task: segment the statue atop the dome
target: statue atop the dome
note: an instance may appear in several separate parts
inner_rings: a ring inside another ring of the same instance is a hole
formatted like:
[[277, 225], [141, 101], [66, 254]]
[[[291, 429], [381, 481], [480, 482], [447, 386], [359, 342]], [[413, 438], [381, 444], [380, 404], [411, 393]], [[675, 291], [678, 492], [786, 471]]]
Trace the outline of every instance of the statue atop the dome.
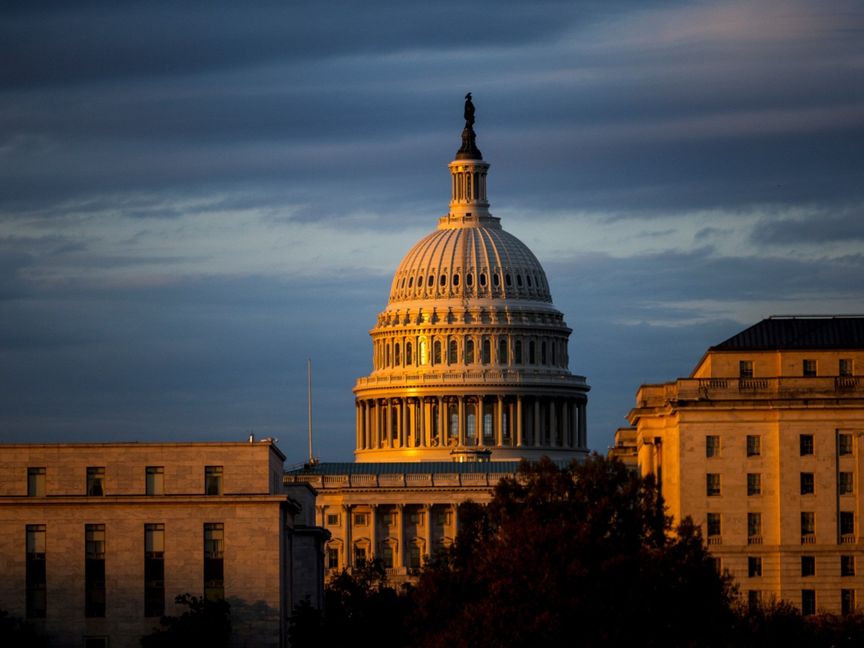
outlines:
[[465, 126], [462, 133], [462, 145], [455, 156], [457, 160], [469, 159], [472, 160], [482, 160], [482, 155], [476, 145], [476, 135], [473, 129], [475, 121], [475, 110], [470, 91], [465, 97], [464, 115], [465, 121]]
[[475, 108], [472, 101], [472, 93], [466, 93], [465, 99], [464, 116], [466, 123], [466, 128], [473, 128], [475, 121]]

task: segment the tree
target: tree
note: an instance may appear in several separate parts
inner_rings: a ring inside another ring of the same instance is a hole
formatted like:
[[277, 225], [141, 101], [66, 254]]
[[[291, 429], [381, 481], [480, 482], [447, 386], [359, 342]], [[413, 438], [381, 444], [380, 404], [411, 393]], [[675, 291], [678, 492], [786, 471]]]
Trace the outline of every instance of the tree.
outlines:
[[187, 608], [179, 617], [165, 616], [161, 618], [162, 628], [154, 630], [152, 634], [142, 637], [141, 642], [142, 648], [177, 648], [195, 645], [205, 645], [219, 648], [228, 646], [231, 632], [230, 613], [230, 605], [224, 600], [213, 601], [186, 593], [175, 597], [175, 603]]
[[729, 581], [717, 573], [696, 527], [687, 519], [673, 534], [670, 519], [664, 515], [662, 499], [651, 478], [640, 478], [619, 462], [595, 455], [562, 469], [546, 458], [535, 464], [523, 462], [516, 477], [501, 479], [489, 507], [466, 506], [460, 509], [460, 534], [451, 550], [437, 557], [422, 574], [414, 595], [413, 642], [425, 646], [471, 645], [475, 646], [606, 645], [635, 641], [642, 645], [722, 645], [733, 622], [731, 604], [733, 593]]

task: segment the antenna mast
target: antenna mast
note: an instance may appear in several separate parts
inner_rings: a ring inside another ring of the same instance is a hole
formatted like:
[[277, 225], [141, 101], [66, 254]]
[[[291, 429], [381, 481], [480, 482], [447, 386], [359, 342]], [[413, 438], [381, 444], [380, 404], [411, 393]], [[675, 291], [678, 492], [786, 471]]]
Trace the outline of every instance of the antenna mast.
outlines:
[[309, 464], [314, 465], [317, 461], [314, 456], [313, 451], [312, 405], [312, 367], [311, 358], [307, 358], [307, 395], [308, 417], [308, 438]]

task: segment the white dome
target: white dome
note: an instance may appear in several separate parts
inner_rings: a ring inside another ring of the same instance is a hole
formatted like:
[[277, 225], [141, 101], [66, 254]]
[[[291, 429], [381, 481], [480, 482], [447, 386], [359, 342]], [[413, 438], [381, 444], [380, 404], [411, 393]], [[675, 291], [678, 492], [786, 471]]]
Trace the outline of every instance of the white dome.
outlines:
[[525, 244], [501, 228], [498, 219], [484, 218], [475, 225], [452, 227], [444, 218], [438, 229], [417, 242], [402, 260], [395, 274], [390, 293], [389, 304], [407, 301], [456, 298], [497, 298], [530, 300], [552, 303], [545, 274], [538, 260]]

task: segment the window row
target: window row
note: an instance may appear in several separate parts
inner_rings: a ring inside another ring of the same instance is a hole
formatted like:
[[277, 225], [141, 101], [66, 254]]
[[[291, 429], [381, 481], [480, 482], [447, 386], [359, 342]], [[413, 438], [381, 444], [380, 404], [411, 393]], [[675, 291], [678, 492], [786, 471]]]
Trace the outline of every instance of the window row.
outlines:
[[[804, 616], [808, 616], [815, 615], [817, 611], [816, 589], [801, 589], [801, 611]], [[857, 611], [856, 606], [856, 590], [845, 588], [840, 590], [841, 612], [842, 615], [848, 615], [853, 614]], [[763, 599], [762, 592], [758, 590], [747, 590], [747, 596], [748, 606], [751, 611], [759, 610], [763, 604]]]
[[[46, 467], [27, 467], [27, 495], [31, 497], [46, 497], [46, 483], [47, 471]], [[86, 471], [85, 494], [89, 496], [106, 496], [105, 483], [105, 467], [98, 467], [87, 467]], [[145, 495], [164, 495], [164, 466], [146, 466], [145, 471]], [[222, 495], [223, 466], [205, 466], [204, 475], [204, 495]]]
[[[839, 575], [842, 577], [850, 577], [855, 576], [856, 570], [855, 555], [841, 555], [839, 565]], [[816, 557], [813, 555], [802, 555], [800, 558], [800, 573], [801, 577], [814, 577], [816, 574]], [[748, 577], [762, 577], [762, 556], [748, 556]]]
[[[721, 457], [721, 435], [705, 435], [705, 454], [707, 458]], [[853, 455], [853, 436], [849, 433], [838, 433], [837, 438], [837, 455]], [[799, 456], [813, 456], [815, 447], [813, 434], [799, 434]], [[761, 456], [761, 435], [746, 435], [746, 453], [747, 457]]]
[[382, 368], [468, 364], [526, 365], [546, 365], [566, 367], [568, 363], [566, 340], [554, 339], [524, 339], [520, 337], [500, 336], [483, 336], [477, 339], [463, 336], [429, 340], [425, 335], [400, 341], [380, 340], [374, 344], [375, 365]]
[[[399, 514], [395, 511], [385, 511], [375, 514], [376, 523], [386, 527], [399, 525]], [[425, 523], [425, 513], [420, 510], [410, 510], [404, 514], [405, 523], [412, 526], [418, 526]], [[432, 519], [437, 526], [447, 526], [451, 524], [451, 510], [439, 510], [434, 513]], [[371, 516], [370, 512], [353, 512], [352, 521], [354, 527], [370, 526]], [[329, 527], [337, 527], [342, 525], [343, 513], [328, 513], [325, 517], [325, 525]]]
[[[854, 473], [842, 471], [838, 473], [837, 495], [850, 495], [854, 493]], [[715, 497], [722, 495], [721, 473], [706, 473], [706, 496]], [[815, 493], [815, 476], [813, 472], [801, 472], [799, 478], [799, 489], [801, 495], [811, 495]], [[748, 496], [758, 496], [762, 494], [761, 473], [746, 473], [746, 488]]]
[[[851, 511], [839, 511], [837, 530], [840, 544], [853, 544], [855, 540], [855, 513]], [[815, 544], [815, 512], [809, 511], [800, 512], [800, 532], [802, 544]], [[762, 512], [747, 512], [747, 532], [748, 544], [762, 544]], [[719, 544], [722, 533], [722, 514], [717, 512], [707, 512], [706, 517], [706, 534], [709, 544]]]
[[529, 293], [542, 292], [548, 292], [549, 288], [545, 278], [541, 274], [526, 272], [488, 271], [482, 270], [476, 273], [469, 271], [464, 274], [464, 286], [461, 285], [463, 276], [458, 271], [451, 274], [446, 271], [439, 273], [432, 271], [428, 273], [421, 271], [416, 274], [400, 277], [398, 288], [402, 293], [411, 293], [422, 296], [431, 293], [450, 290], [456, 291], [463, 290], [484, 292], [490, 288], [496, 290], [502, 288], [523, 290]]
[[[47, 590], [48, 571], [47, 537], [47, 524], [32, 524], [25, 527], [25, 613], [28, 618], [46, 618], [48, 609]], [[86, 524], [84, 531], [84, 617], [104, 617], [106, 613], [107, 588], [106, 583], [106, 524]], [[148, 523], [144, 525], [143, 580], [143, 614], [148, 617], [159, 617], [165, 613], [165, 528], [163, 523]], [[224, 596], [224, 523], [205, 523], [203, 527], [203, 584], [205, 596], [208, 600], [221, 600]], [[64, 560], [63, 555], [56, 560]]]
[[[821, 374], [824, 375], [834, 375], [844, 377], [850, 377], [854, 375], [853, 359], [849, 358], [842, 358], [837, 360], [837, 370], [836, 374]], [[817, 360], [813, 359], [803, 359], [801, 362], [801, 376], [808, 377], [814, 377], [820, 374]], [[750, 379], [754, 377], [754, 361], [750, 360], [741, 360], [739, 363], [739, 378], [744, 379]]]

